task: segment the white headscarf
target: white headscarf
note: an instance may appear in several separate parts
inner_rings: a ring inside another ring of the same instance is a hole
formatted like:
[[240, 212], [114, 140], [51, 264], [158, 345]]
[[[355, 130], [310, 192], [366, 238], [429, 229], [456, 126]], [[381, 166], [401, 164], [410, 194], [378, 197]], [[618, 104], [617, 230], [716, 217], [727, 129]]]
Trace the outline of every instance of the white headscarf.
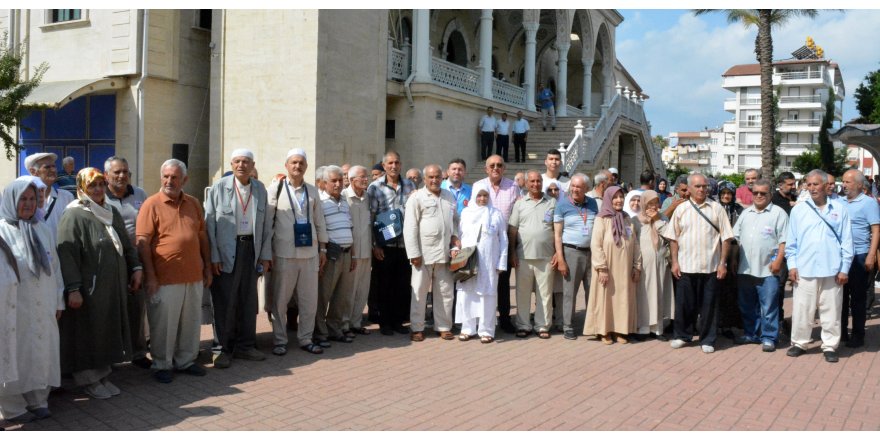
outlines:
[[[483, 231], [488, 230], [489, 224], [493, 211], [498, 211], [492, 204], [491, 197], [487, 197], [487, 205], [481, 206], [477, 203], [476, 198], [479, 193], [484, 191], [488, 194], [488, 190], [482, 187], [477, 187], [473, 192], [466, 208], [462, 211], [460, 221], [460, 227], [462, 232], [472, 230], [475, 232], [479, 231], [481, 227]], [[466, 247], [476, 245], [476, 239], [477, 235], [473, 235], [473, 242], [462, 242], [462, 246]]]
[[630, 208], [630, 204], [631, 200], [635, 197], [641, 198], [642, 191], [636, 190], [631, 190], [626, 196], [624, 202], [623, 211], [627, 213], [630, 218], [635, 218], [638, 214], [640, 210], [641, 212], [642, 206], [640, 202], [640, 205], [639, 211], [635, 211]]

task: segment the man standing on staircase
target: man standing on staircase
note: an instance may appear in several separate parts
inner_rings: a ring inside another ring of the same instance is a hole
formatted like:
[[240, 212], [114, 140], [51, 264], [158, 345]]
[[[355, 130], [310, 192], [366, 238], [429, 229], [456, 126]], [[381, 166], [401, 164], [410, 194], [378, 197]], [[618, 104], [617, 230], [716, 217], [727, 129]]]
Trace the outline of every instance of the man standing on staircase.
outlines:
[[556, 116], [553, 98], [555, 97], [554, 93], [547, 87], [545, 87], [543, 83], [539, 83], [539, 87], [540, 91], [538, 95], [538, 102], [539, 102], [542, 115], [542, 123], [543, 131], [546, 131], [546, 119], [549, 112], [551, 119], [551, 126], [554, 131], [556, 127]]
[[486, 108], [486, 114], [480, 120], [478, 126], [478, 130], [480, 134], [480, 142], [481, 148], [480, 153], [481, 160], [486, 160], [492, 153], [496, 135], [497, 133], [497, 121], [493, 115], [494, 110], [492, 106]]
[[514, 122], [513, 129], [513, 137], [515, 153], [515, 162], [525, 162], [526, 158], [526, 144], [530, 127], [528, 121], [523, 116], [522, 111], [517, 111], [517, 121]]

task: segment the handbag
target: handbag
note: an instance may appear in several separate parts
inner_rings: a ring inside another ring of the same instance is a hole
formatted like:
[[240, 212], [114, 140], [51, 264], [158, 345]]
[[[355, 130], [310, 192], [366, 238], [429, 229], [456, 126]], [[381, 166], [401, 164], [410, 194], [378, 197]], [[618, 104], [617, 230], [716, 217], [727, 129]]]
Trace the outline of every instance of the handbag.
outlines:
[[[400, 208], [396, 208], [377, 214], [373, 225], [374, 229], [374, 235], [376, 238], [376, 243], [380, 246], [385, 246], [402, 235], [403, 229], [402, 223], [403, 213]], [[403, 205], [403, 188], [401, 183], [400, 194], [401, 205]]]
[[337, 244], [333, 242], [328, 242], [325, 247], [326, 251], [326, 256], [328, 260], [333, 261], [337, 261], [341, 256], [343, 252], [342, 247]]
[[460, 282], [465, 281], [477, 275], [478, 273], [477, 249], [481, 236], [482, 224], [478, 232], [477, 244], [474, 246], [470, 246], [462, 249], [450, 263], [450, 270], [454, 272], [453, 277], [456, 282]]

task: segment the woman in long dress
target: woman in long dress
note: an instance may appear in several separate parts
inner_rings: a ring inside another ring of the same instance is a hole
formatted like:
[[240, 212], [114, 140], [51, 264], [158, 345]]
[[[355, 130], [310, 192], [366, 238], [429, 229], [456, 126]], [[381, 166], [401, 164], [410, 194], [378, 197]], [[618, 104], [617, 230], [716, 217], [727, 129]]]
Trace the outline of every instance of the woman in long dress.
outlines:
[[473, 195], [468, 207], [463, 210], [461, 215], [459, 236], [463, 247], [477, 246], [477, 276], [458, 283], [458, 290], [455, 322], [462, 325], [459, 339], [465, 342], [478, 334], [482, 343], [490, 343], [494, 341], [498, 274], [507, 270], [508, 250], [507, 226], [500, 211], [492, 206], [488, 191], [482, 188]]
[[77, 175], [77, 199], [69, 204], [58, 225], [58, 250], [69, 308], [60, 321], [62, 372], [72, 374], [77, 386], [82, 386], [87, 394], [94, 398], [105, 399], [120, 393], [119, 389], [108, 380], [112, 364], [131, 360], [132, 352], [127, 310], [128, 293], [139, 289], [142, 273], [136, 250], [130, 242], [122, 217], [116, 209], [107, 203], [105, 195], [106, 179], [96, 168], [83, 168]]
[[[737, 270], [739, 259], [739, 246], [736, 240], [730, 241], [727, 263], [728, 271], [726, 277], [720, 281], [720, 295], [718, 299], [718, 326], [722, 335], [732, 340], [736, 337], [732, 328], [742, 328], [742, 318], [738, 303]], [[719, 184], [719, 202], [728, 216], [731, 225], [735, 224], [743, 209], [736, 201], [735, 197], [736, 187], [732, 182], [722, 180]]]
[[672, 279], [667, 257], [669, 252], [662, 233], [668, 223], [660, 212], [660, 203], [658, 193], [649, 189], [641, 194], [642, 209], [636, 218], [631, 220], [638, 239], [642, 262], [642, 271], [636, 297], [637, 309], [637, 334], [651, 336], [664, 341], [663, 331], [668, 321], [673, 318], [673, 296]]
[[10, 247], [18, 272], [18, 289], [6, 289], [3, 295], [5, 302], [0, 304], [5, 310], [14, 309], [14, 317], [4, 311], [6, 323], [0, 328], [4, 332], [0, 335], [2, 379], [0, 386], [0, 415], [9, 422], [22, 423], [51, 416], [47, 402], [50, 387], [60, 387], [59, 337], [57, 319], [64, 308], [62, 293], [63, 287], [54, 239], [47, 226], [35, 217], [38, 196], [36, 187], [31, 181], [15, 180], [5, 188], [0, 206], [0, 236]]
[[590, 287], [584, 334], [588, 336], [598, 335], [604, 343], [610, 345], [615, 341], [611, 337], [615, 335], [618, 342], [627, 343], [628, 334], [635, 330], [636, 320], [636, 287], [640, 277], [641, 265], [640, 250], [627, 215], [623, 210], [625, 197], [621, 187], [613, 186], [605, 190], [602, 207], [595, 221], [591, 242], [592, 281]]

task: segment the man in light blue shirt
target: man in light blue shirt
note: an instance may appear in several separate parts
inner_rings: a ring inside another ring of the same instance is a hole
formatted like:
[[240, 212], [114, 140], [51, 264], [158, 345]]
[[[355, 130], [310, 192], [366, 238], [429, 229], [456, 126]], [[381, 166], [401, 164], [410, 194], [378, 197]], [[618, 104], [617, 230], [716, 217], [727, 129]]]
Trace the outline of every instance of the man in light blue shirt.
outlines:
[[538, 88], [540, 91], [537, 98], [542, 116], [542, 125], [543, 131], [546, 131], [547, 126], [546, 121], [548, 113], [551, 118], [551, 124], [552, 130], [555, 130], [556, 122], [556, 116], [554, 102], [553, 98], [555, 97], [554, 93], [547, 87], [545, 87], [543, 83], [540, 83]]
[[791, 339], [792, 345], [786, 354], [794, 358], [803, 354], [811, 340], [813, 318], [818, 307], [821, 325], [822, 348], [826, 362], [838, 362], [837, 349], [840, 341], [843, 286], [848, 280], [848, 275], [853, 258], [853, 239], [849, 213], [844, 203], [838, 199], [832, 199], [824, 192], [828, 174], [820, 170], [814, 170], [806, 175], [806, 186], [811, 198], [797, 204], [792, 210], [789, 223], [789, 232], [785, 250], [789, 269], [789, 277], [793, 285], [793, 309]]
[[576, 339], [572, 322], [575, 308], [577, 291], [582, 285], [585, 292], [589, 292], [589, 287], [591, 264], [590, 242], [594, 222], [599, 210], [595, 200], [586, 196], [587, 186], [587, 176], [579, 173], [573, 176], [569, 183], [569, 194], [559, 200], [554, 210], [555, 254], [551, 263], [563, 277], [563, 290], [561, 298], [557, 297], [556, 304], [562, 307], [563, 329], [565, 339], [572, 340]]
[[450, 191], [456, 200], [457, 204], [457, 213], [460, 215], [462, 211], [466, 206], [471, 197], [472, 191], [472, 187], [464, 182], [464, 178], [466, 174], [466, 162], [460, 158], [456, 158], [449, 162], [447, 170], [447, 179], [441, 183], [441, 188]]
[[[876, 265], [876, 256], [880, 234], [880, 207], [874, 198], [864, 194], [867, 180], [860, 170], [852, 169], [843, 174], [843, 184], [846, 196], [838, 200], [843, 200], [850, 215], [852, 230], [854, 258], [849, 273], [849, 282], [844, 286], [841, 321], [842, 330], [841, 339], [847, 347], [856, 348], [864, 345], [866, 314], [866, 296], [868, 287], [871, 281], [869, 277]], [[850, 312], [852, 316], [852, 333], [848, 334], [847, 328]]]
[[517, 111], [517, 119], [513, 125], [513, 138], [515, 153], [515, 162], [525, 162], [526, 158], [526, 145], [528, 134], [530, 127], [528, 121], [523, 116], [522, 111]]
[[786, 235], [788, 230], [788, 216], [783, 209], [770, 203], [773, 185], [767, 180], [759, 178], [752, 186], [753, 204], [742, 212], [733, 229], [734, 237], [739, 243], [740, 250], [737, 277], [739, 307], [742, 315], [744, 334], [735, 340], [736, 344], [761, 343], [763, 352], [774, 352], [778, 342], [779, 324], [778, 277], [784, 256]]

